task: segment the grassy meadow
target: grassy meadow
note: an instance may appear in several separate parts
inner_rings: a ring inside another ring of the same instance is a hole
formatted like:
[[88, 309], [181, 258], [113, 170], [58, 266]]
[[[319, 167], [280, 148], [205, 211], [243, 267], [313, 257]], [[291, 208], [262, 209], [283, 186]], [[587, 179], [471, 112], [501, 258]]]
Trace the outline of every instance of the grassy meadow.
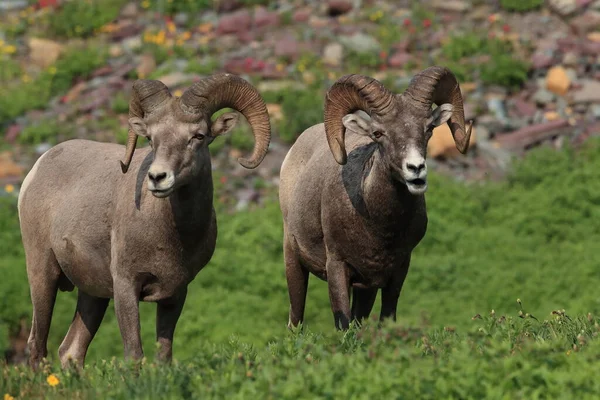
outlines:
[[[593, 377], [600, 372], [600, 344], [597, 340], [600, 295], [597, 290], [600, 253], [596, 251], [600, 224], [600, 185], [596, 182], [600, 163], [600, 140], [589, 140], [582, 149], [553, 150], [541, 147], [516, 164], [508, 179], [499, 183], [465, 184], [446, 176], [432, 175], [427, 197], [430, 220], [427, 236], [417, 248], [399, 303], [398, 322], [378, 330], [372, 323], [344, 334], [334, 331], [325, 283], [311, 276], [304, 333], [291, 333], [286, 330], [288, 304], [281, 243], [281, 219], [275, 192], [264, 206], [232, 214], [219, 206], [219, 238], [214, 258], [191, 285], [187, 301], [176, 332], [173, 367], [154, 366], [154, 304], [142, 304], [142, 331], [147, 361], [137, 379], [122, 361], [122, 345], [112, 306], [88, 352], [87, 369], [81, 374], [59, 370], [56, 350], [68, 328], [75, 306], [76, 293], [59, 293], [49, 343], [49, 366], [38, 376], [21, 367], [4, 367], [0, 393], [23, 398], [92, 398], [100, 394], [105, 398], [368, 398], [375, 395], [390, 398], [591, 398], [600, 394], [600, 383]], [[23, 316], [29, 320], [31, 309], [15, 200], [4, 200], [0, 212], [0, 291], [0, 349], [7, 349], [9, 333]], [[46, 381], [52, 370], [60, 383], [53, 387]]]

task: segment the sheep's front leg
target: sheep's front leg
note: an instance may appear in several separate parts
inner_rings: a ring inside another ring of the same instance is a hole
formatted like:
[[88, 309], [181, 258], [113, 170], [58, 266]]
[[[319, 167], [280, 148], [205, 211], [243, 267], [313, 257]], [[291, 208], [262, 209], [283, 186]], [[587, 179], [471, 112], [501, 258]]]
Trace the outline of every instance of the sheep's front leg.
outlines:
[[142, 346], [140, 331], [139, 305], [140, 289], [138, 283], [122, 278], [114, 277], [114, 298], [115, 310], [124, 346], [124, 354], [126, 359], [139, 360], [144, 357]]
[[396, 315], [397, 305], [401, 290], [409, 269], [410, 261], [410, 254], [395, 270], [389, 283], [382, 290], [382, 306], [380, 314], [380, 322], [387, 318], [391, 318], [396, 322]]
[[175, 328], [182, 311], [185, 301], [187, 292], [187, 288], [182, 291], [182, 292], [170, 299], [162, 301], [157, 303], [157, 320], [156, 327], [157, 341], [159, 344], [159, 350], [156, 358], [161, 362], [170, 363], [172, 359], [172, 347]]
[[328, 259], [326, 265], [329, 296], [332, 310], [334, 315], [335, 325], [337, 329], [344, 330], [348, 329], [351, 315], [350, 314], [349, 283], [348, 269], [345, 263], [341, 261], [334, 261]]

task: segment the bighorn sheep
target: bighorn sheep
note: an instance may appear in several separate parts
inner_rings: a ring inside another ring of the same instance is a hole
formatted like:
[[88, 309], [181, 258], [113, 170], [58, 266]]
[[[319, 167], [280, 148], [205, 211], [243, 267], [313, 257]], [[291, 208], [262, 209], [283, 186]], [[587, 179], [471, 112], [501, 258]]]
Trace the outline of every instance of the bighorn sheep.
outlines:
[[[184, 304], [188, 285], [212, 257], [217, 237], [217, 226], [213, 200], [213, 184], [208, 146], [215, 137], [229, 131], [238, 121], [238, 113], [225, 113], [211, 123], [211, 115], [228, 106], [244, 115], [252, 127], [255, 143], [251, 158], [238, 160], [246, 168], [256, 168], [266, 155], [271, 135], [269, 118], [265, 103], [256, 89], [242, 78], [227, 74], [217, 74], [194, 83], [180, 98], [173, 96], [161, 81], [139, 80], [134, 83], [130, 104], [127, 146], [82, 140], [70, 140], [53, 147], [40, 157], [24, 181], [19, 198], [19, 215], [33, 306], [33, 320], [29, 339], [30, 363], [35, 369], [47, 352], [47, 339], [57, 290], [68, 291], [78, 288], [77, 306], [73, 321], [59, 349], [59, 356], [63, 366], [71, 361], [82, 367], [89, 345], [101, 323], [110, 298], [114, 298], [115, 309], [127, 359], [139, 360], [143, 355], [140, 333], [139, 301], [157, 302], [156, 334], [160, 347], [157, 358], [166, 362], [171, 361], [174, 330]], [[134, 153], [138, 136], [147, 137], [151, 146]], [[125, 149], [125, 157], [119, 169], [116, 161]]]
[[[416, 75], [404, 93], [398, 95], [391, 92], [375, 79], [359, 75], [347, 75], [335, 82], [326, 95], [324, 123], [309, 128], [300, 135], [283, 162], [280, 174], [280, 204], [284, 225], [284, 255], [290, 303], [288, 327], [296, 326], [303, 320], [309, 272], [328, 282], [329, 297], [337, 329], [347, 329], [351, 320], [360, 320], [369, 317], [378, 291], [382, 288], [382, 305], [380, 320], [391, 316], [395, 321], [397, 303], [409, 266], [412, 251], [426, 234], [427, 218], [424, 194], [427, 188], [426, 148], [434, 127], [448, 121], [457, 148], [463, 154], [467, 152], [472, 124], [465, 129], [463, 102], [458, 82], [451, 71], [442, 67], [430, 67]], [[370, 115], [370, 122], [353, 113], [359, 109]], [[352, 307], [350, 307], [350, 287], [352, 287]], [[439, 105], [432, 112], [432, 103]]]

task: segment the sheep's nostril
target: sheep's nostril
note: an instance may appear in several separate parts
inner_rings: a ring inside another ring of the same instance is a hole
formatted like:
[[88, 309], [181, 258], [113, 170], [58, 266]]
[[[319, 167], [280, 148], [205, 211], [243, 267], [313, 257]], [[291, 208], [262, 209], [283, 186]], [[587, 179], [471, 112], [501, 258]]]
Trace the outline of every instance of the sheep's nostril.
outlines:
[[158, 183], [165, 179], [167, 175], [166, 172], [155, 173], [149, 172], [148, 175], [150, 180], [155, 183]]
[[421, 172], [425, 167], [425, 163], [421, 163], [417, 165], [408, 163], [407, 162], [406, 166], [409, 171], [417, 174]]

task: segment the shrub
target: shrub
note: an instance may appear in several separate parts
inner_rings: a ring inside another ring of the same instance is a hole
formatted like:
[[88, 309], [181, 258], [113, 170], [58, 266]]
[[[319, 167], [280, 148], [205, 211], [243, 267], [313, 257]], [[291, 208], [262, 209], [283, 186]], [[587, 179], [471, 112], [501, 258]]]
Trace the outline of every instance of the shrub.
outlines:
[[51, 98], [64, 92], [69, 89], [76, 78], [86, 78], [97, 68], [104, 64], [106, 57], [106, 52], [104, 48], [89, 44], [85, 48], [74, 47], [69, 49], [55, 64], [44, 71], [32, 82], [30, 77], [22, 83], [7, 90], [0, 98], [0, 126], [30, 110], [41, 108], [45, 107]]
[[52, 34], [59, 37], [88, 37], [98, 30], [104, 25], [114, 20], [118, 15], [121, 8], [127, 1], [123, 0], [68, 0], [63, 2], [59, 10], [51, 15], [49, 19], [49, 27]]
[[510, 11], [528, 11], [533, 10], [539, 8], [543, 4], [543, 0], [500, 0], [500, 3], [503, 8]]
[[[442, 55], [438, 63], [443, 64], [452, 70], [460, 81], [472, 81], [478, 75], [484, 83], [501, 85], [510, 88], [518, 87], [526, 81], [530, 67], [529, 63], [516, 57], [513, 50], [512, 45], [509, 41], [496, 38], [490, 38], [477, 33], [468, 33], [470, 34], [454, 35], [442, 47]], [[489, 57], [490, 60], [482, 63], [479, 57]]]
[[323, 117], [324, 95], [323, 91], [315, 88], [307, 88], [306, 90], [286, 89], [280, 92], [267, 92], [263, 94], [267, 102], [281, 104], [284, 119], [277, 123], [275, 127], [281, 139], [286, 142], [291, 143], [306, 129], [323, 121]]

